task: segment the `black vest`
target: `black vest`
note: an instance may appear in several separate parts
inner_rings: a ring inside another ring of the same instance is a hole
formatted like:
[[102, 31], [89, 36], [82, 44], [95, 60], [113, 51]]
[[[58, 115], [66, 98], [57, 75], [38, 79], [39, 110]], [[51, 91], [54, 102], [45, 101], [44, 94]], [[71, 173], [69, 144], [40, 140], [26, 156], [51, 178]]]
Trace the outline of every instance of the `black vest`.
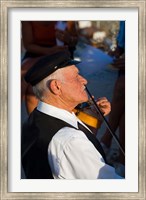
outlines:
[[[52, 138], [61, 128], [66, 127], [76, 128], [65, 122], [61, 120], [51, 116], [45, 114], [35, 109], [31, 114], [28, 119], [26, 123], [24, 124], [22, 129], [21, 144], [21, 155], [22, 165], [24, 169], [25, 174], [27, 179], [53, 179], [52, 173], [49, 165], [48, 158], [48, 146]], [[102, 154], [103, 158], [105, 158], [103, 150], [101, 148], [100, 143], [99, 146], [95, 148]], [[93, 135], [86, 129], [88, 133], [88, 134], [85, 133], [87, 137], [88, 137], [89, 133]], [[88, 139], [92, 142], [90, 138], [89, 137]]]

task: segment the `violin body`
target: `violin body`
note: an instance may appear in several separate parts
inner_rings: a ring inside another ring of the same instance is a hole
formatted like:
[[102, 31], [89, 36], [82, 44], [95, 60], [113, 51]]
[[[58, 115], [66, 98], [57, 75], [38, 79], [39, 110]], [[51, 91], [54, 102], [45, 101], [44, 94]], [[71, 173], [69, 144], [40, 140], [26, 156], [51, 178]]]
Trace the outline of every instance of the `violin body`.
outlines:
[[90, 107], [82, 109], [77, 108], [76, 107], [73, 111], [80, 120], [88, 126], [93, 128], [95, 129], [99, 129], [101, 125], [101, 120], [98, 119], [97, 115], [94, 114], [90, 108]]

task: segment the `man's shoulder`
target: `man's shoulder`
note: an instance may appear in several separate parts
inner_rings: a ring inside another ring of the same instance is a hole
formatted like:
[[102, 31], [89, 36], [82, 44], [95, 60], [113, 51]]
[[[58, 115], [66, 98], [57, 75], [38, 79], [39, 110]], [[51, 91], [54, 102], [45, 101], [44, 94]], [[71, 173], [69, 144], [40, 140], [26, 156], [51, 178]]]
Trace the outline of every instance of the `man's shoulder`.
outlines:
[[71, 142], [71, 140], [77, 139], [81, 139], [86, 138], [85, 134], [81, 131], [77, 129], [74, 127], [64, 127], [62, 128], [55, 134], [53, 138], [53, 142], [60, 143], [62, 145], [64, 145], [70, 142]]

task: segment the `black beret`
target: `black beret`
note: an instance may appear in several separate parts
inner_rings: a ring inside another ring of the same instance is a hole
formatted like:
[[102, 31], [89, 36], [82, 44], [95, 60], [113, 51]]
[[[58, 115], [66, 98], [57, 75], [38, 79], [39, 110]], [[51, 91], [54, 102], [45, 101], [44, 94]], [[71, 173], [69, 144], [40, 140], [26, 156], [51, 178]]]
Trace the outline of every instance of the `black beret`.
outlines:
[[73, 61], [70, 57], [70, 55], [68, 51], [62, 51], [57, 53], [56, 53], [52, 55], [49, 55], [41, 57], [28, 71], [25, 76], [25, 81], [29, 83], [33, 86], [35, 85], [48, 76], [54, 72], [58, 69], [72, 65], [75, 65], [81, 62], [74, 60]]

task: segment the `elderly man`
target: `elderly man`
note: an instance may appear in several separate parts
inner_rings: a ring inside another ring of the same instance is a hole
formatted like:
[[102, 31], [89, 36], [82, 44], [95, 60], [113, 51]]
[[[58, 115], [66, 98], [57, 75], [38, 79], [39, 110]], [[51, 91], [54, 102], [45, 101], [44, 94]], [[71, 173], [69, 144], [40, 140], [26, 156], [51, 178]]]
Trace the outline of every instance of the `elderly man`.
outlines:
[[[80, 75], [77, 67], [78, 61], [72, 60], [67, 52], [61, 52], [50, 56], [42, 57], [28, 72], [25, 77], [25, 80], [33, 86], [33, 90], [39, 101], [37, 108], [31, 113], [26, 123], [24, 124], [22, 132], [22, 141], [21, 145], [22, 155], [22, 164], [27, 178], [56, 179], [101, 179], [99, 178], [111, 179], [122, 178], [115, 173], [115, 169], [107, 164], [104, 152], [100, 144], [94, 135], [87, 126], [80, 121], [72, 111], [80, 103], [88, 101], [88, 96], [85, 89], [86, 89], [87, 80]], [[105, 99], [100, 102], [102, 106], [107, 104], [107, 100]]]

